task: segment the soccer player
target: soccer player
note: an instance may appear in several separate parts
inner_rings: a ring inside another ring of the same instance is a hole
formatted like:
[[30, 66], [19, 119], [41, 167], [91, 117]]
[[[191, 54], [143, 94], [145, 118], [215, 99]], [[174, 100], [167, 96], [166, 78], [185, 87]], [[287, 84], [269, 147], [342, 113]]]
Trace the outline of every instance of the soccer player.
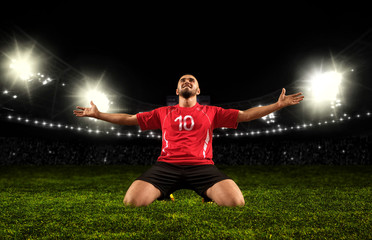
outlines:
[[116, 124], [127, 125], [139, 125], [142, 130], [162, 129], [162, 149], [156, 163], [133, 182], [127, 191], [123, 200], [125, 205], [136, 206], [146, 206], [157, 200], [167, 199], [175, 191], [179, 189], [192, 189], [206, 201], [212, 201], [221, 206], [243, 206], [245, 202], [241, 191], [235, 182], [216, 167], [212, 159], [212, 134], [214, 128], [237, 128], [239, 122], [248, 122], [262, 117], [282, 108], [300, 103], [304, 97], [301, 93], [285, 95], [286, 90], [283, 88], [277, 102], [267, 106], [255, 107], [246, 110], [226, 109], [216, 106], [200, 105], [197, 101], [197, 97], [200, 93], [199, 83], [193, 75], [182, 75], [178, 82], [176, 93], [179, 97], [179, 105], [161, 107], [148, 112], [144, 112], [133, 115], [122, 113], [104, 113], [99, 111], [94, 103], [90, 101], [91, 107], [76, 107], [80, 110], [74, 110], [74, 114], [79, 117], [91, 117]]

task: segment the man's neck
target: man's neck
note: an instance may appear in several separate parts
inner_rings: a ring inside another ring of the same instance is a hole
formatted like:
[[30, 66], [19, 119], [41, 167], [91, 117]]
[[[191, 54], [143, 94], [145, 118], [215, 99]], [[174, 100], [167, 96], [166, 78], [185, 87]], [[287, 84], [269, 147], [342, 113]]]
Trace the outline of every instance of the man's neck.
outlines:
[[197, 101], [197, 97], [195, 96], [188, 98], [187, 99], [180, 96], [179, 97], [179, 106], [182, 107], [192, 107], [196, 105]]

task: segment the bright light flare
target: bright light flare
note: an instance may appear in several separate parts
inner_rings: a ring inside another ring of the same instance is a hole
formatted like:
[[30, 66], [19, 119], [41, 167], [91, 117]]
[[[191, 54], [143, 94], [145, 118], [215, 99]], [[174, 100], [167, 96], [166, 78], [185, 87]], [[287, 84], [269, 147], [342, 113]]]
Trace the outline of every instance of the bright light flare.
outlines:
[[12, 59], [10, 64], [9, 67], [16, 75], [18, 77], [22, 80], [25, 81], [29, 79], [33, 76], [32, 66], [31, 62], [27, 59], [19, 59], [21, 60]]
[[337, 96], [339, 95], [341, 82], [342, 82], [342, 75], [339, 73], [334, 71], [330, 71], [328, 72], [315, 74], [311, 79], [310, 82], [310, 88], [313, 98], [314, 101], [317, 102], [329, 101], [329, 102], [337, 100]]
[[91, 90], [87, 92], [85, 96], [85, 102], [87, 102], [87, 105], [90, 106], [90, 101], [94, 101], [93, 102], [97, 107], [99, 110], [100, 111], [105, 112], [109, 109], [110, 103], [110, 102], [107, 96], [102, 92], [95, 90]]
[[34, 50], [34, 46], [19, 46], [17, 43], [12, 53], [6, 55], [8, 59], [6, 63], [11, 77], [17, 80], [27, 81], [31, 81], [32, 79], [36, 77], [36, 74], [41, 63], [40, 56], [35, 56]]

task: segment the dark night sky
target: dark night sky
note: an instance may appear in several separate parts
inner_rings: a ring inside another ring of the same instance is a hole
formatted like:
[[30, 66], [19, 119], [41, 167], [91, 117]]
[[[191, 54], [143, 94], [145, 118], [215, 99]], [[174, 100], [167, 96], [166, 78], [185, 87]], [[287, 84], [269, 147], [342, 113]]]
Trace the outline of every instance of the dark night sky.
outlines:
[[347, 12], [331, 15], [326, 11], [310, 11], [306, 14], [298, 10], [278, 11], [268, 11], [261, 9], [242, 9], [238, 6], [225, 12], [223, 5], [216, 10], [207, 8], [198, 11], [184, 10], [142, 11], [138, 9], [123, 8], [121, 14], [116, 13], [103, 15], [96, 12], [86, 11], [84, 15], [64, 13], [64, 18], [56, 17], [46, 21], [30, 21], [20, 20], [13, 22], [56, 55], [74, 67], [93, 77], [105, 73], [104, 82], [124, 94], [145, 102], [164, 105], [166, 96], [175, 94], [177, 80], [184, 73], [194, 74], [199, 80], [202, 94], [210, 95], [213, 104], [246, 100], [279, 90], [303, 76], [300, 70], [311, 64], [316, 65], [345, 48], [370, 28], [369, 21], [361, 14]]

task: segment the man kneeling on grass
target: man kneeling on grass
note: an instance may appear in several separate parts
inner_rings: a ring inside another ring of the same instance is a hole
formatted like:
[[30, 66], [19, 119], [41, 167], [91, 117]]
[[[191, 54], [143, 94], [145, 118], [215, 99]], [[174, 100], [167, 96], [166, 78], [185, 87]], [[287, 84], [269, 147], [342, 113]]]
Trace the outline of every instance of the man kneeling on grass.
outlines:
[[250, 108], [244, 111], [233, 109], [224, 109], [220, 107], [197, 104], [197, 97], [200, 93], [199, 83], [193, 75], [182, 75], [178, 82], [176, 93], [179, 97], [179, 105], [162, 107], [153, 110], [133, 115], [122, 113], [102, 113], [91, 100], [91, 107], [76, 107], [80, 110], [74, 110], [74, 114], [79, 117], [90, 117], [121, 125], [139, 125], [142, 130], [149, 130], [162, 129], [162, 149], [156, 164], [136, 179], [129, 188], [124, 197], [124, 204], [134, 206], [146, 206], [157, 200], [167, 199], [175, 191], [179, 189], [192, 189], [206, 201], [212, 201], [221, 206], [244, 206], [245, 202], [241, 191], [235, 182], [229, 177], [218, 170], [212, 159], [212, 134], [214, 128], [237, 128], [239, 122], [246, 122], [260, 118], [284, 107], [297, 104], [303, 100], [302, 92], [286, 96], [284, 87], [277, 102], [266, 106]]

